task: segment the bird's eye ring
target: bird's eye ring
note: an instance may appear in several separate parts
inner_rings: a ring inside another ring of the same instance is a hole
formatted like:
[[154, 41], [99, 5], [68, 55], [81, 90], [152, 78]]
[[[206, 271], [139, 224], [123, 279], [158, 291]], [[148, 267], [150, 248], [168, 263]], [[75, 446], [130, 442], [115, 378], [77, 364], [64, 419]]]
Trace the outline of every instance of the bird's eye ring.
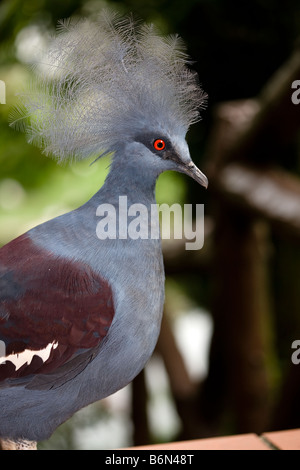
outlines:
[[156, 139], [153, 144], [153, 145], [156, 150], [160, 151], [164, 150], [166, 145], [164, 140], [160, 139]]

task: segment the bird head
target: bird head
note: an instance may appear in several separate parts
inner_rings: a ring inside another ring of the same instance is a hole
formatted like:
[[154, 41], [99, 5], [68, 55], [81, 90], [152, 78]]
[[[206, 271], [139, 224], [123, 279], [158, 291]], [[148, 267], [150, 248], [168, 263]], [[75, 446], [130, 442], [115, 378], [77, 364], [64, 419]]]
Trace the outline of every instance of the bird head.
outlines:
[[[131, 168], [138, 168], [139, 172], [142, 168], [143, 174], [148, 173], [153, 180], [162, 172], [170, 170], [179, 172], [187, 175], [206, 188], [208, 185], [207, 177], [199, 170], [192, 160], [190, 154], [188, 145], [184, 137], [176, 136], [171, 136], [158, 130], [151, 132], [145, 132], [138, 134], [132, 138], [132, 140], [127, 142], [120, 152], [121, 157], [125, 153], [131, 156], [128, 163]], [[116, 153], [116, 159], [118, 159], [118, 153]]]
[[12, 117], [13, 124], [26, 129], [29, 141], [42, 147], [45, 153], [55, 157], [59, 161], [97, 157], [112, 153], [118, 165], [127, 164], [143, 167], [157, 175], [166, 170], [174, 170], [187, 174], [206, 187], [208, 180], [192, 162], [185, 138], [189, 126], [200, 119], [200, 111], [204, 105], [206, 97], [199, 84], [197, 75], [191, 68], [182, 40], [177, 36], [162, 37], [153, 26], [139, 23], [129, 16], [123, 18], [110, 11], [104, 11], [94, 22], [88, 19], [60, 21], [56, 36], [49, 45], [41, 66], [37, 65], [36, 79], [29, 92], [22, 95], [22, 105]]

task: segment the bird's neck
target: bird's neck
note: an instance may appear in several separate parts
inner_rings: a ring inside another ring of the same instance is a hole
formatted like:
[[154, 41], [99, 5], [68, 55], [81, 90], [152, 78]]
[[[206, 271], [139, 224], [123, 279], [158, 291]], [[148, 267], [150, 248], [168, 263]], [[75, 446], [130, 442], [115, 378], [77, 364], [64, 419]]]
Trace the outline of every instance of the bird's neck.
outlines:
[[129, 203], [142, 203], [147, 205], [155, 202], [155, 187], [158, 174], [155, 172], [148, 171], [134, 164], [115, 161], [113, 160], [110, 171], [103, 186], [100, 191], [101, 197], [106, 197], [107, 201], [109, 201], [120, 196], [126, 195]]
[[[80, 236], [80, 243], [87, 244], [92, 255], [91, 263], [99, 263], [99, 253], [103, 262], [104, 256], [108, 271], [110, 264], [110, 260], [105, 258], [108, 252], [106, 248], [99, 252], [100, 239], [103, 247], [113, 246], [114, 252], [120, 251], [120, 256], [124, 260], [125, 246], [128, 251], [127, 254], [130, 258], [136, 249], [148, 251], [150, 245], [154, 264], [158, 262], [156, 258], [160, 260], [161, 253], [159, 219], [155, 196], [155, 187], [156, 177], [147, 175], [143, 178], [140, 173], [123, 165], [119, 168], [113, 165], [103, 186], [88, 202], [75, 211], [71, 217], [82, 215], [81, 221], [84, 225], [79, 235], [78, 229], [75, 236]], [[92, 244], [95, 249], [91, 250]], [[85, 236], [81, 237], [84, 231]]]

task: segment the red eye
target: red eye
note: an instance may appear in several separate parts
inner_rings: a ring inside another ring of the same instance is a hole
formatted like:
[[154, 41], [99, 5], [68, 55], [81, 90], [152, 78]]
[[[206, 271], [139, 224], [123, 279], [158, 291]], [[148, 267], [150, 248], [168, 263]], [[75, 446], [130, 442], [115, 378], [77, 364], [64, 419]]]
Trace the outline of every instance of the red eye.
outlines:
[[155, 140], [153, 144], [155, 149], [159, 151], [160, 151], [164, 150], [166, 145], [164, 141], [165, 140], [160, 139], [156, 139], [158, 140]]

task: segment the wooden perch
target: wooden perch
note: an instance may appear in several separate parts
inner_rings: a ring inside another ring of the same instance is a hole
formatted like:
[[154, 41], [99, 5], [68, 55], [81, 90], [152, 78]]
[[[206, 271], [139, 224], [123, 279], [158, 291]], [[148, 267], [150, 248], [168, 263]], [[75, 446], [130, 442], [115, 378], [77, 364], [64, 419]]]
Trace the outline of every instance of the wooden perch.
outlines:
[[206, 159], [208, 163], [207, 173], [210, 179], [217, 177], [219, 169], [226, 164], [235, 160], [263, 162], [265, 157], [261, 153], [267, 146], [269, 150], [277, 149], [279, 141], [285, 143], [290, 142], [300, 127], [300, 107], [292, 103], [292, 82], [300, 77], [300, 48], [297, 48], [286, 62], [270, 80], [256, 98], [220, 104], [215, 110], [215, 123], [207, 149]]
[[235, 206], [250, 212], [254, 215], [262, 217], [271, 224], [274, 229], [279, 229], [281, 233], [295, 237], [300, 239], [300, 183], [299, 179], [280, 169], [271, 168], [263, 169], [259, 169], [235, 163], [231, 163], [222, 169], [219, 175], [217, 183], [218, 188], [231, 203]]
[[207, 150], [207, 159], [210, 163], [207, 172], [211, 182], [211, 189], [221, 193], [222, 199], [228, 202], [233, 206], [250, 212], [254, 215], [265, 218], [274, 228], [278, 228], [286, 234], [300, 237], [300, 183], [299, 179], [283, 170], [274, 167], [274, 159], [283, 163], [286, 155], [286, 145], [294, 139], [300, 128], [300, 107], [294, 104], [291, 99], [293, 91], [292, 86], [293, 81], [300, 77], [300, 49], [296, 49], [287, 61], [269, 81], [257, 98], [241, 101], [224, 103], [216, 108], [216, 121]]

